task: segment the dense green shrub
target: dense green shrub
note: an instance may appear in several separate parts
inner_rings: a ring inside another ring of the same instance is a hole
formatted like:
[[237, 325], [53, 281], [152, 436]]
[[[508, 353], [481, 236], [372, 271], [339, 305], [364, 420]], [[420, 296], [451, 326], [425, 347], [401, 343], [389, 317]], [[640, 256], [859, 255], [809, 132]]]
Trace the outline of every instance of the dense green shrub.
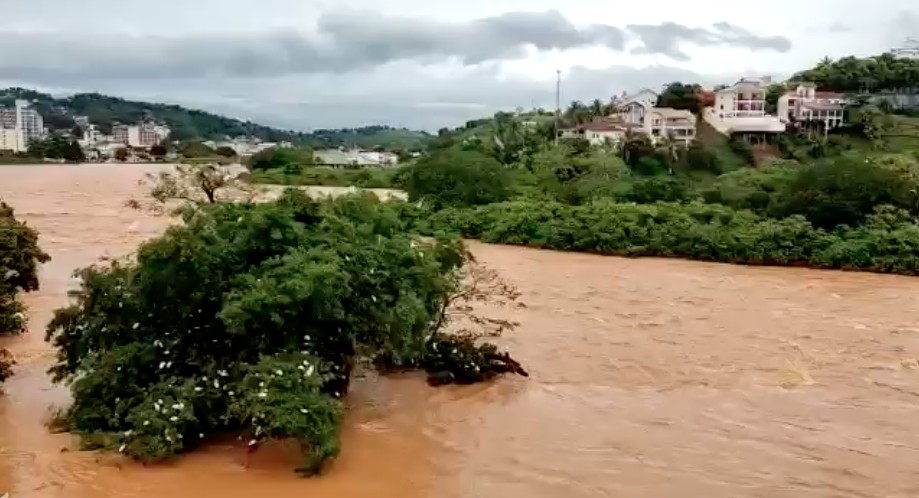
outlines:
[[755, 165], [755, 157], [753, 149], [747, 142], [738, 136], [730, 138], [728, 145], [732, 152], [744, 160], [747, 165]]
[[439, 151], [409, 167], [404, 174], [405, 188], [411, 201], [421, 201], [434, 206], [470, 206], [504, 201], [509, 197], [511, 176], [507, 169], [493, 158], [481, 152], [451, 148]]
[[279, 147], [264, 150], [257, 153], [250, 157], [247, 164], [250, 170], [254, 171], [261, 170], [280, 170], [284, 171], [289, 175], [296, 175], [305, 167], [315, 164], [312, 150], [308, 148]]
[[[27, 292], [37, 290], [39, 285], [37, 272], [39, 264], [47, 261], [51, 258], [39, 248], [37, 232], [15, 218], [13, 208], [0, 200], [0, 335], [18, 334], [24, 331], [26, 326], [24, 308], [17, 298], [17, 294], [22, 291]], [[0, 348], [0, 383], [11, 375], [12, 358], [7, 351]]]
[[744, 264], [789, 265], [852, 269], [907, 274], [919, 274], [919, 227], [907, 212], [882, 206], [861, 228], [843, 228], [829, 232], [816, 228], [799, 214], [781, 220], [764, 217], [746, 210], [736, 210], [725, 206], [694, 203], [685, 204], [663, 203], [640, 205], [603, 202], [580, 207], [548, 202], [509, 202], [468, 209], [446, 209], [433, 214], [422, 227], [457, 232], [486, 242], [523, 245], [561, 250], [583, 251], [626, 256], [665, 256]]
[[[468, 256], [457, 239], [422, 242], [408, 228], [410, 205], [386, 205], [355, 196], [317, 204], [292, 189], [276, 202], [265, 204], [212, 204], [184, 211], [184, 225], [171, 227], [165, 235], [141, 246], [134, 261], [82, 269], [83, 291], [74, 305], [57, 311], [46, 335], [57, 351], [57, 361], [50, 371], [56, 381], [70, 383], [74, 403], [63, 417], [67, 428], [90, 442], [145, 460], [158, 460], [192, 449], [208, 436], [229, 431], [244, 435], [255, 445], [266, 438], [293, 438], [302, 444], [305, 456], [302, 472], [313, 473], [338, 452], [338, 433], [351, 374], [358, 362], [385, 359], [388, 366], [426, 368], [452, 295], [461, 290], [461, 270]], [[470, 365], [471, 356], [454, 358], [481, 371], [484, 378], [505, 371], [515, 371], [512, 361], [495, 361], [491, 346], [473, 344], [470, 339], [456, 338], [471, 351], [480, 352], [480, 362]]]
[[766, 214], [770, 208], [780, 203], [792, 184], [800, 167], [798, 163], [778, 163], [759, 168], [744, 168], [723, 174], [708, 188], [702, 192], [702, 196], [707, 203], [722, 204], [739, 209], [748, 209], [761, 214]]
[[916, 211], [916, 182], [911, 184], [895, 169], [880, 166], [865, 158], [845, 156], [821, 161], [801, 167], [787, 190], [781, 203], [771, 210], [772, 215], [783, 216], [802, 214], [816, 226], [830, 228], [840, 225], [856, 226], [879, 206], [887, 204]]
[[686, 179], [672, 176], [655, 176], [653, 177], [636, 179], [631, 186], [631, 189], [625, 197], [625, 199], [642, 204], [654, 203], [659, 201], [670, 202], [679, 202], [687, 199], [689, 194], [689, 185]]
[[700, 142], [694, 140], [686, 150], [684, 158], [686, 166], [691, 170], [708, 172], [716, 174], [721, 174], [724, 169], [721, 158], [713, 151]]
[[[584, 153], [568, 148], [561, 147], [541, 151], [533, 156], [532, 165], [532, 173], [537, 185], [546, 198], [554, 199], [569, 204], [580, 204], [594, 200], [606, 198], [619, 198], [628, 191], [631, 173], [628, 167], [620, 157], [605, 151], [596, 151]], [[521, 182], [521, 177], [519, 173], [514, 178], [517, 182]]]
[[288, 185], [308, 185], [341, 187], [352, 186], [363, 188], [398, 188], [398, 181], [399, 169], [393, 168], [368, 168], [354, 169], [319, 167], [308, 167], [290, 175], [285, 169], [255, 170], [252, 174], [252, 181], [256, 183]]

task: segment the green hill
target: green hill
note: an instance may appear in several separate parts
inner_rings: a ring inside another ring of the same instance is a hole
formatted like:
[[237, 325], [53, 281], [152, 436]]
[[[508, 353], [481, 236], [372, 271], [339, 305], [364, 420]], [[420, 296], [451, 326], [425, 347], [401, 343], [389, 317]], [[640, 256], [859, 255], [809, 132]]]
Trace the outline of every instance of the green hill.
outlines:
[[168, 125], [172, 130], [172, 139], [184, 141], [207, 140], [219, 140], [225, 137], [250, 136], [273, 142], [288, 141], [317, 148], [346, 146], [351, 147], [415, 150], [423, 149], [433, 137], [424, 131], [392, 128], [385, 126], [373, 126], [351, 129], [319, 130], [308, 133], [289, 130], [284, 130], [175, 105], [134, 101], [92, 93], [78, 94], [62, 98], [22, 88], [0, 89], [0, 106], [11, 106], [16, 99], [29, 100], [45, 119], [46, 126], [53, 130], [71, 130], [75, 125], [73, 116], [86, 116], [104, 132], [108, 132], [114, 123], [135, 123], [146, 118]]

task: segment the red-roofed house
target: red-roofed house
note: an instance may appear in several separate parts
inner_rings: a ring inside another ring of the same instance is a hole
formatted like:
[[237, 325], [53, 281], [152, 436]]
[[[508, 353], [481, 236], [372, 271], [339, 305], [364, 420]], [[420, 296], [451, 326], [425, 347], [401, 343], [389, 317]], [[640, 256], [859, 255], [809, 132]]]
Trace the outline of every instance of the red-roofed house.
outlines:
[[848, 102], [843, 94], [834, 92], [818, 91], [813, 83], [802, 83], [794, 90], [787, 92], [778, 100], [778, 110], [779, 118], [785, 122], [802, 121], [822, 121], [827, 130], [844, 124], [844, 105]]

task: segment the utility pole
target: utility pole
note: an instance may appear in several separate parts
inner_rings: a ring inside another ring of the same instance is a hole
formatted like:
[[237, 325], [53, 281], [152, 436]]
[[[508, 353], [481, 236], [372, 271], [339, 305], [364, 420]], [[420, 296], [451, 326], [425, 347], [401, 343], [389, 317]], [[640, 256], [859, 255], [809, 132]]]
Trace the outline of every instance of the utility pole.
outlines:
[[561, 70], [556, 70], [557, 75], [556, 94], [556, 101], [555, 124], [555, 145], [558, 146], [559, 135], [560, 113], [560, 92]]

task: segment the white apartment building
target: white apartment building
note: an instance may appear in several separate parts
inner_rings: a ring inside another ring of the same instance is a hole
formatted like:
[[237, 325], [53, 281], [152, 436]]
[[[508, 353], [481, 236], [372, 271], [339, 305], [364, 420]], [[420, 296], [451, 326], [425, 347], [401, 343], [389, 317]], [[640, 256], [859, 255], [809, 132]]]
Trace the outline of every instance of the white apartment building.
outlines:
[[115, 141], [134, 148], [148, 148], [160, 143], [169, 136], [170, 130], [168, 127], [151, 123], [142, 123], [138, 125], [128, 125], [118, 124], [113, 126], [112, 133]]
[[802, 83], [794, 90], [787, 92], [779, 98], [778, 105], [779, 119], [786, 123], [794, 122], [821, 121], [824, 125], [824, 129], [828, 130], [844, 124], [844, 106], [847, 102], [844, 95], [839, 93], [818, 91], [813, 83]]
[[20, 143], [20, 133], [14, 129], [6, 129], [0, 128], [0, 151], [5, 151], [20, 152], [24, 150]]
[[24, 152], [28, 149], [28, 145], [34, 140], [41, 140], [45, 134], [43, 118], [26, 100], [16, 100], [14, 108], [10, 109], [0, 109], [0, 129], [8, 131], [13, 130], [17, 136], [14, 141], [9, 133], [5, 133], [4, 145], [14, 152]]
[[715, 91], [714, 107], [707, 108], [703, 115], [706, 121], [721, 133], [729, 135], [735, 133], [772, 134], [785, 132], [786, 125], [779, 119], [766, 113], [765, 87], [771, 82], [771, 78], [743, 78], [731, 86]]
[[765, 116], [765, 89], [759, 80], [747, 79], [742, 79], [732, 86], [716, 91], [715, 96], [714, 110], [716, 115], [721, 118], [748, 117], [758, 117]]

